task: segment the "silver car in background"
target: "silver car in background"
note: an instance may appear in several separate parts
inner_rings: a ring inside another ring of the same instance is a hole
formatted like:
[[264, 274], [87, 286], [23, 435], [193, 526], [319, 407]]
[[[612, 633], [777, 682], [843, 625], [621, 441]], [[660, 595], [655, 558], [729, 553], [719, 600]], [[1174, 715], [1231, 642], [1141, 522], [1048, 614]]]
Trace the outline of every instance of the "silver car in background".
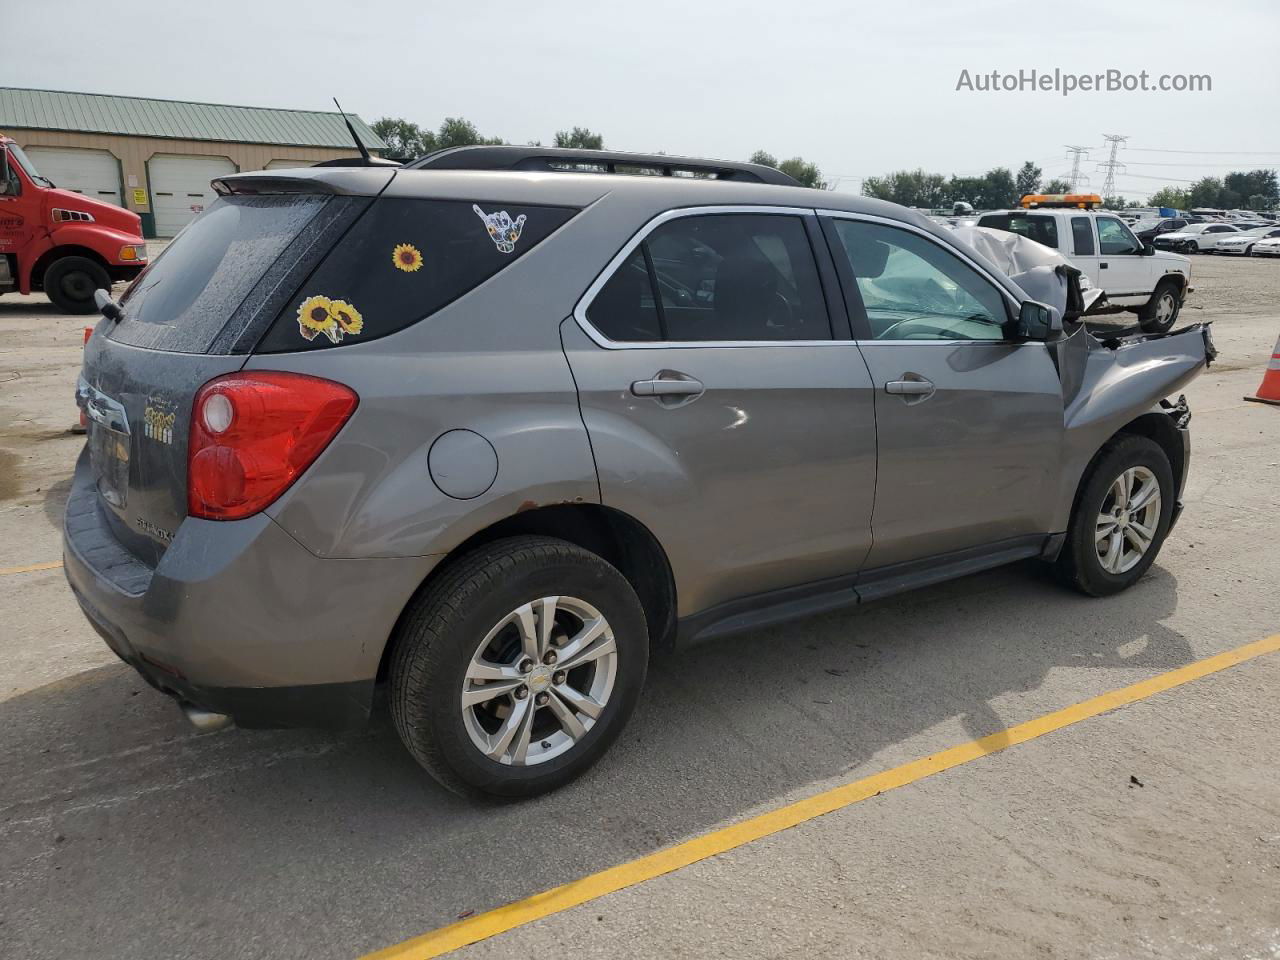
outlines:
[[650, 656], [681, 644], [848, 606], [1029, 557], [1051, 563], [1066, 584], [1099, 597], [1127, 588], [1149, 568], [1176, 519], [1189, 464], [1188, 409], [1169, 400], [1214, 357], [1207, 327], [1102, 342], [1083, 328], [1078, 277], [1060, 263], [1030, 264], [1039, 301], [981, 253], [917, 213], [882, 201], [801, 188], [780, 172], [748, 164], [543, 148], [481, 147], [440, 151], [406, 167], [336, 167], [231, 175], [214, 183], [220, 196], [107, 311], [87, 346], [77, 397], [91, 424], [65, 513], [65, 574], [88, 619], [117, 654], [204, 726], [353, 725], [367, 719], [380, 683], [406, 747], [444, 785], [471, 796], [521, 797], [549, 790], [584, 772], [615, 740], [640, 696]]

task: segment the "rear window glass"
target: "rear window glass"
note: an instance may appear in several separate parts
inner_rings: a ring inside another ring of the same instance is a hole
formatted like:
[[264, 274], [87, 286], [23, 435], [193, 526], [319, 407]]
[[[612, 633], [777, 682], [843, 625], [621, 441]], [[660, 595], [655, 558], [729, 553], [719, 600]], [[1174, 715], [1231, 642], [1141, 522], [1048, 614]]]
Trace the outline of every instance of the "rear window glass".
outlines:
[[978, 225], [1007, 231], [1030, 239], [1056, 249], [1058, 245], [1057, 225], [1053, 217], [1041, 215], [1010, 214], [987, 215], [979, 219]]
[[577, 213], [577, 209], [487, 202], [379, 198], [333, 248], [285, 306], [257, 349], [262, 353], [318, 349], [366, 341], [395, 332], [431, 314], [481, 284], [543, 240]]
[[121, 301], [125, 317], [112, 332], [111, 339], [148, 348], [191, 353], [208, 353], [221, 331], [256, 284], [332, 198], [316, 195], [290, 195], [286, 196], [219, 198], [181, 232], [127, 290]]
[[1095, 251], [1092, 222], [1089, 217], [1073, 217], [1071, 221], [1074, 249], [1074, 253], [1081, 256], [1086, 255], [1093, 256]]

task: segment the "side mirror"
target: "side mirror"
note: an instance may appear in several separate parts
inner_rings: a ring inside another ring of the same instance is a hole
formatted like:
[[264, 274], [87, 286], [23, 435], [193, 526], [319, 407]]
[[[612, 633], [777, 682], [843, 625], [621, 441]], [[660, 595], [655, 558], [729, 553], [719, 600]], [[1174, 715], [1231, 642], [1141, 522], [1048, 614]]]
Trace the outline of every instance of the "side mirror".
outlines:
[[1036, 341], [1048, 341], [1056, 339], [1062, 334], [1064, 328], [1061, 314], [1054, 308], [1046, 304], [1031, 300], [1026, 300], [1021, 303], [1017, 324], [1018, 334], [1022, 339]]
[[1144, 242], [1142, 246], [1141, 256], [1153, 256], [1155, 253], [1154, 245], [1150, 242]]

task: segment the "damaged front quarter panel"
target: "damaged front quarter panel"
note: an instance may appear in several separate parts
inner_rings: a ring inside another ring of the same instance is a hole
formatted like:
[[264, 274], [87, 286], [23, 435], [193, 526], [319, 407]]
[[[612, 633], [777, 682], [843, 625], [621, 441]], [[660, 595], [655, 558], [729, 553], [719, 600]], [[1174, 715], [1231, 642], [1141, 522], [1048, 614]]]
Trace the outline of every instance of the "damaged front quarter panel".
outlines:
[[1080, 327], [1053, 346], [1063, 387], [1065, 440], [1063, 466], [1054, 529], [1066, 530], [1078, 486], [1091, 460], [1111, 437], [1123, 430], [1151, 436], [1169, 452], [1180, 497], [1189, 462], [1187, 425], [1191, 416], [1184, 397], [1174, 404], [1165, 399], [1179, 392], [1208, 366], [1217, 356], [1208, 324], [1197, 323], [1168, 333], [1104, 339]]

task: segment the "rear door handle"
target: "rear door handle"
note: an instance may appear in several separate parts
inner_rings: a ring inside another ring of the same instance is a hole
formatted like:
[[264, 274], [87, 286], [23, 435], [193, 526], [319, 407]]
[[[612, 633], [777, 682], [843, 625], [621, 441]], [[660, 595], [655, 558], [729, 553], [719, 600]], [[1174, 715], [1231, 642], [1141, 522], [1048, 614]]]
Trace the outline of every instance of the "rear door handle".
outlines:
[[1100, 265], [1100, 269], [1107, 269], [1109, 265], [1105, 262], [1101, 262]]
[[634, 381], [631, 385], [631, 393], [638, 397], [693, 397], [702, 394], [705, 388], [702, 382], [682, 374], [673, 374], [663, 371], [652, 379]]

